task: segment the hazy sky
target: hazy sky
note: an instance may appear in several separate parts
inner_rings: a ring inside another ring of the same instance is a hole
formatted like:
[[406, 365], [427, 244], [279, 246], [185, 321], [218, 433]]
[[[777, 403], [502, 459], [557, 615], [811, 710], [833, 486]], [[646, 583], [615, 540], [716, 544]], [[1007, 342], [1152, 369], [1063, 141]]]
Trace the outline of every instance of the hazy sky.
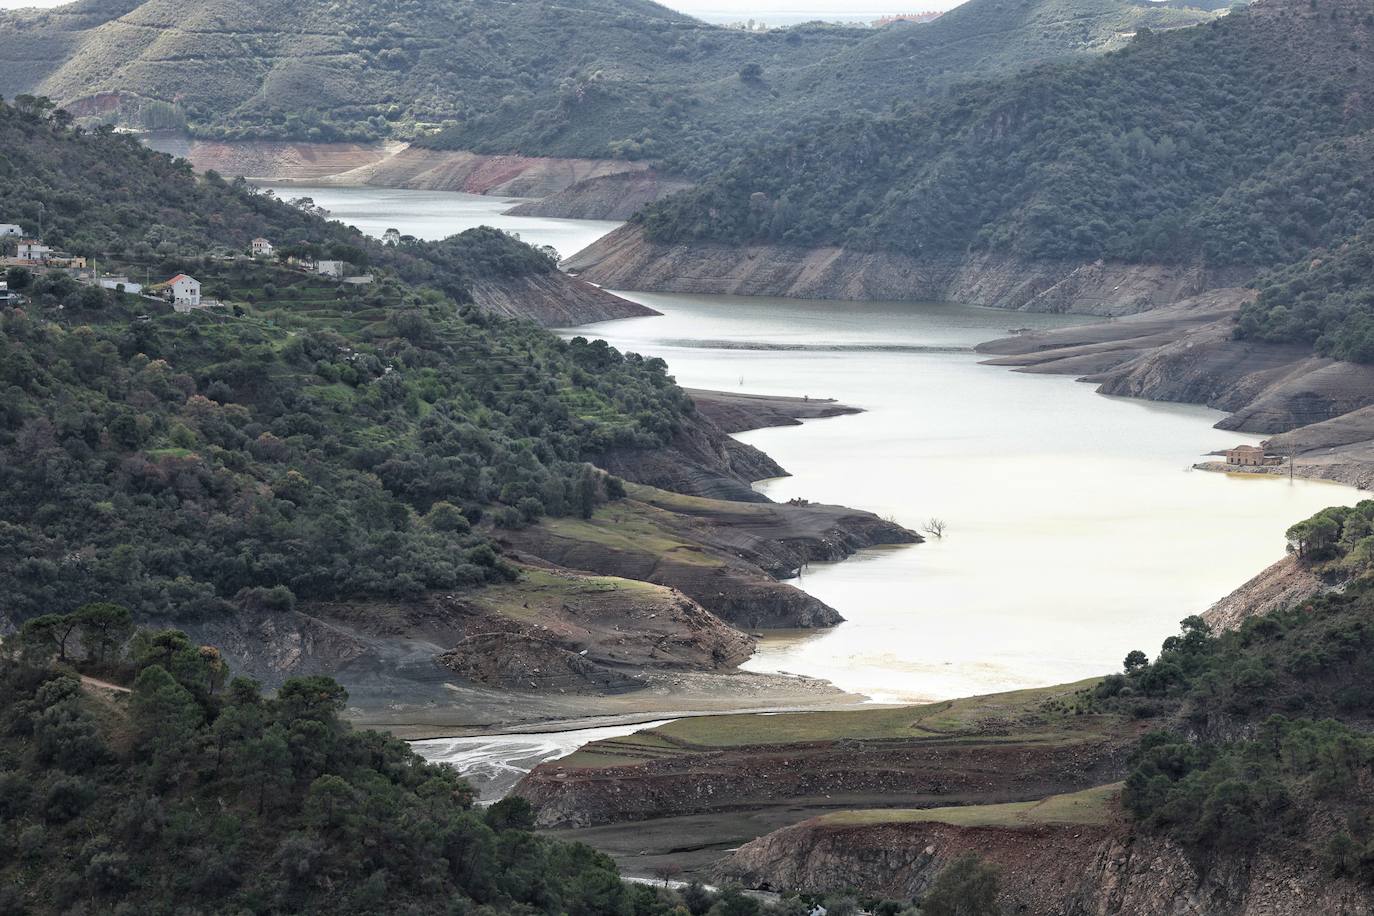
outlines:
[[[861, 0], [857, 3], [847, 3], [841, 0], [731, 0], [668, 0], [665, 5], [699, 17], [711, 19], [732, 18], [757, 18], [766, 22], [770, 20], [789, 21], [804, 17], [847, 18], [873, 18], [887, 13], [947, 9], [956, 5], [961, 0]], [[59, 5], [68, 0], [0, 0], [0, 8], [12, 8]]]

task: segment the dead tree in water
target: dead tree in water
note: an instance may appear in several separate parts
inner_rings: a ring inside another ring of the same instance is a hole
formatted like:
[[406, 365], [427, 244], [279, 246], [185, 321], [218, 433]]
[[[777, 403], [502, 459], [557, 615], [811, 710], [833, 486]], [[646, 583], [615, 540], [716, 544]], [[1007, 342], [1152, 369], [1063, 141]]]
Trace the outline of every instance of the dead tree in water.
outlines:
[[937, 517], [931, 517], [922, 527], [922, 532], [936, 539], [942, 539], [946, 530], [947, 526], [945, 521]]

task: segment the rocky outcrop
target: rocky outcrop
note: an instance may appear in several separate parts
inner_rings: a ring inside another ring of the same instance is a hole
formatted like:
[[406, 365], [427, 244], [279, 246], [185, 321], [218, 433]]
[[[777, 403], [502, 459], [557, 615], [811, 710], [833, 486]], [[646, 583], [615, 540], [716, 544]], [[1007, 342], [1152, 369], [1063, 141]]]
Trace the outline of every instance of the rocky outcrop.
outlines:
[[598, 220], [627, 220], [648, 205], [692, 186], [689, 180], [666, 177], [652, 170], [625, 172], [588, 178], [543, 198], [523, 203], [506, 212], [511, 215]]
[[1202, 404], [1231, 413], [1217, 427], [1253, 433], [1285, 433], [1269, 441], [1270, 448], [1297, 457], [1297, 474], [1368, 487], [1374, 477], [1374, 366], [1342, 362], [1314, 355], [1307, 345], [1268, 343], [1235, 339], [1234, 328], [1239, 308], [1255, 293], [1242, 287], [1212, 290], [1159, 310], [1096, 324], [1032, 333], [982, 344], [977, 350], [992, 357], [986, 362], [1030, 372], [1074, 375], [1097, 384], [1103, 394]]
[[1053, 824], [1020, 827], [963, 826], [933, 821], [878, 824], [834, 823], [822, 818], [777, 831], [743, 846], [719, 867], [720, 876], [752, 886], [822, 892], [849, 889], [896, 900], [909, 900], [923, 893], [942, 869], [961, 855], [974, 854], [999, 868], [1001, 901], [1005, 912], [1083, 916], [1291, 916], [1370, 913], [1374, 900], [1369, 886], [1334, 877], [1312, 856], [1276, 837], [1256, 855], [1223, 854], [1202, 862], [1163, 837], [1136, 835], [1123, 823], [1105, 825]]
[[566, 327], [622, 318], [658, 315], [654, 309], [612, 294], [593, 285], [557, 271], [513, 277], [479, 279], [472, 282], [471, 289], [474, 301], [483, 309], [506, 317], [532, 320], [546, 327]]
[[775, 245], [671, 244], [649, 241], [642, 226], [631, 222], [564, 261], [564, 267], [599, 285], [612, 288], [707, 294], [767, 295], [811, 299], [948, 301], [1030, 311], [1122, 316], [1155, 308], [1239, 280], [1238, 272], [1189, 267], [1072, 261], [1027, 261], [991, 254], [914, 257], [890, 252], [858, 251], [834, 247], [806, 248]]
[[693, 496], [747, 502], [768, 502], [767, 498], [751, 488], [754, 481], [787, 475], [786, 471], [762, 451], [731, 438], [701, 410], [685, 417], [669, 444], [654, 450], [619, 448], [606, 451], [594, 459], [594, 463], [608, 472], [636, 483]]
[[736, 433], [761, 428], [800, 425], [803, 420], [824, 418], [861, 413], [861, 409], [841, 404], [832, 399], [818, 399], [687, 389], [695, 404], [698, 412], [727, 433]]
[[540, 198], [563, 191], [586, 180], [613, 174], [641, 172], [648, 167], [642, 163], [614, 160], [488, 155], [462, 151], [439, 150], [408, 146], [390, 156], [352, 171], [332, 176], [327, 181], [334, 184], [461, 192], [512, 197]]
[[635, 689], [643, 682], [627, 673], [593, 661], [546, 638], [527, 634], [497, 632], [472, 635], [438, 657], [438, 663], [461, 677], [487, 686], [509, 689], [552, 689], [575, 692], [600, 692]]
[[431, 150], [396, 142], [362, 143], [318, 143], [283, 141], [217, 141], [188, 138], [182, 135], [154, 134], [148, 139], [151, 147], [189, 160], [199, 171], [213, 169], [226, 176], [274, 181], [446, 191], [534, 198], [556, 194], [587, 180], [615, 174], [643, 172], [647, 167], [641, 163], [613, 160], [487, 155], [463, 151]]
[[[178, 133], [156, 132], [148, 135], [146, 142], [152, 149], [189, 160], [197, 171], [214, 170], [229, 178], [242, 177], [253, 179], [310, 183], [376, 163], [400, 151], [405, 144], [391, 142], [359, 143], [319, 143], [263, 140], [223, 141], [194, 139]], [[76, 114], [94, 114], [79, 107]]]
[[1228, 630], [1237, 628], [1247, 619], [1286, 609], [1318, 594], [1330, 587], [1312, 568], [1293, 555], [1289, 555], [1271, 566], [1210, 607], [1202, 616], [1216, 630]]
[[685, 497], [633, 484], [628, 497], [590, 520], [574, 524], [555, 520], [518, 530], [500, 532], [503, 545], [562, 567], [665, 585], [690, 596], [714, 614], [746, 630], [775, 627], [802, 628], [831, 626], [843, 620], [836, 610], [803, 591], [778, 580], [792, 575], [807, 562], [842, 559], [865, 547], [919, 542], [919, 535], [867, 512], [826, 505], [785, 505]]

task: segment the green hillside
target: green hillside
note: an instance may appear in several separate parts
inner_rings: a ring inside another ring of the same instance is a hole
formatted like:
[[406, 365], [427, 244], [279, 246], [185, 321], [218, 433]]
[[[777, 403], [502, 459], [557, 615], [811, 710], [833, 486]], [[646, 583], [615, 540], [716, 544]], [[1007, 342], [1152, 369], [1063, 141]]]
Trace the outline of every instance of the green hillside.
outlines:
[[294, 678], [269, 699], [245, 678], [226, 683], [228, 673], [212, 648], [194, 646], [176, 631], [130, 633], [116, 606], [94, 608], [113, 627], [103, 661], [71, 645], [70, 662], [132, 686], [131, 692], [82, 685], [71, 665], [47, 661], [58, 654], [47, 629], [35, 627], [6, 643], [0, 669], [0, 850], [0, 909], [7, 913], [439, 914], [480, 913], [655, 914], [670, 910], [654, 890], [623, 885], [610, 859], [586, 847], [537, 837], [520, 803], [501, 803], [483, 811], [474, 807], [472, 791], [450, 767], [425, 764], [395, 737], [352, 730], [340, 717], [347, 695], [328, 678]]
[[939, 93], [956, 80], [1119, 47], [1136, 28], [1189, 25], [1212, 14], [1129, 0], [975, 0], [932, 23], [875, 30], [813, 24], [755, 33], [707, 25], [643, 0], [580, 0], [576, 3], [412, 0], [384, 5], [361, 1], [284, 3], [279, 0], [108, 0], [88, 0], [49, 11], [0, 13], [0, 94], [43, 93], [83, 116], [116, 118], [145, 127], [186, 128], [201, 137], [331, 139], [417, 138], [442, 148], [573, 156], [650, 158], [698, 174], [729, 157], [745, 134], [781, 132], [808, 118], [858, 110], [885, 111], [895, 103]]
[[[410, 137], [423, 130], [521, 111], [546, 111], [542, 128], [552, 131], [560, 98], [661, 82], [666, 67], [680, 83], [703, 82], [737, 71], [745, 61], [810, 60], [857, 40], [856, 29], [811, 29], [799, 43], [776, 33], [758, 35], [708, 26], [645, 0], [533, 0], [529, 2], [412, 0], [379, 4], [363, 0], [287, 2], [280, 0], [150, 0], [140, 3], [90, 1], [43, 12], [0, 12], [0, 95], [39, 91], [67, 105], [103, 92], [124, 93], [125, 114], [150, 126], [187, 126], [202, 136], [316, 139]], [[79, 113], [99, 113], [101, 103], [74, 106]]]
[[[609, 151], [657, 160], [673, 171], [702, 175], [731, 162], [747, 139], [789, 136], [814, 129], [814, 122], [866, 111], [883, 114], [895, 105], [938, 96], [963, 79], [1012, 72], [1045, 61], [1094, 56], [1125, 45], [1137, 28], [1162, 29], [1192, 25], [1211, 17], [1199, 11], [1124, 0], [971, 0], [935, 20], [861, 32], [861, 39], [845, 45], [833, 41], [819, 56], [812, 45], [835, 30], [802, 25], [785, 32], [780, 45], [736, 48], [723, 60], [724, 48], [705, 54], [670, 51], [671, 59], [637, 74], [612, 66], [574, 92], [560, 96], [551, 111], [546, 97], [457, 126], [423, 142], [428, 145], [496, 152], [512, 149], [601, 156]], [[758, 64], [758, 74], [745, 76], [740, 68]]]
[[[193, 271], [207, 295], [235, 306], [177, 315], [167, 305], [79, 284], [64, 274], [9, 270], [10, 285], [29, 301], [0, 315], [0, 609], [8, 623], [98, 599], [124, 602], [146, 615], [182, 617], [221, 613], [239, 606], [287, 607], [297, 598], [404, 596], [504, 579], [510, 574], [485, 536], [470, 530], [488, 516], [515, 526], [546, 515], [581, 514], [614, 493], [614, 485], [581, 462], [611, 446], [648, 447], [667, 441], [689, 403], [658, 361], [626, 357], [606, 347], [564, 342], [530, 324], [497, 320], [435, 288], [406, 281], [435, 260], [439, 287], [470, 277], [548, 268], [547, 257], [493, 230], [475, 230], [431, 246], [385, 247], [311, 214], [190, 169], [109, 132], [79, 133], [43, 113], [0, 106], [0, 171], [42, 159], [48, 166], [29, 182], [0, 181], [0, 206], [30, 221], [30, 209], [45, 201], [50, 236], [138, 278]], [[215, 248], [264, 231], [298, 249], [371, 262], [377, 283], [351, 287], [277, 264], [211, 257]]]
[[[1088, 63], [1043, 67], [1025, 77], [964, 87], [943, 101], [884, 118], [857, 118], [818, 127], [812, 136], [790, 145], [760, 149], [718, 179], [652, 209], [645, 221], [655, 239], [763, 239], [795, 244], [840, 243], [918, 253], [983, 247], [1036, 258], [1188, 259], [1200, 252], [1215, 263], [1274, 263], [1352, 227], [1367, 193], [1338, 145], [1370, 128], [1370, 22], [1354, 0], [1329, 0], [1326, 9], [1313, 10], [1305, 0], [1272, 0], [1204, 27], [1136, 37], [1129, 48]], [[1309, 204], [1319, 174], [1349, 174], [1336, 198]], [[1259, 200], [1288, 215], [1283, 224], [1257, 218]]]
[[[1097, 259], [1275, 267], [1306, 257], [1317, 246], [1338, 246], [1358, 231], [1374, 208], [1374, 191], [1367, 181], [1374, 124], [1374, 14], [1356, 0], [1264, 0], [1202, 28], [1137, 35], [1128, 48], [1088, 62], [1044, 66], [1022, 77], [965, 86], [943, 100], [880, 118], [857, 117], [821, 126], [803, 140], [756, 149], [721, 176], [649, 209], [641, 219], [655, 241], [763, 241], [795, 245], [837, 244], [920, 255], [985, 250], [1034, 259]], [[1269, 339], [1317, 339], [1345, 319], [1330, 309], [1300, 329], [1280, 315], [1244, 325], [1266, 325]]]

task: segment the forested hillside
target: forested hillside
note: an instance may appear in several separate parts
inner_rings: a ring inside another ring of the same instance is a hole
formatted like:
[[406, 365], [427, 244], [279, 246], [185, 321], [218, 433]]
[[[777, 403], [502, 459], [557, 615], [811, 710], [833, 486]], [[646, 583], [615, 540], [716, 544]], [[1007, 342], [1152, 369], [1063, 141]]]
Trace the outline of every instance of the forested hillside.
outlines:
[[285, 252], [342, 259], [361, 269], [371, 266], [392, 271], [408, 282], [432, 286], [461, 302], [471, 301], [471, 285], [475, 280], [555, 273], [555, 265], [547, 255], [494, 231], [475, 231], [441, 241], [405, 240], [403, 245], [385, 245], [337, 222], [323, 220], [308, 206], [289, 206], [241, 181], [229, 182], [212, 173], [199, 178], [187, 162], [151, 152], [130, 135], [100, 127], [88, 132], [72, 128], [71, 116], [44, 97], [20, 96], [10, 105], [0, 104], [0, 214], [35, 234], [41, 225], [45, 243], [87, 257], [133, 260], [162, 271], [208, 255], [242, 252], [253, 237], [269, 237]]
[[917, 255], [987, 250], [1033, 259], [1098, 259], [1273, 267], [1304, 257], [1313, 247], [1338, 245], [1361, 227], [1374, 205], [1367, 181], [1374, 37], [1374, 14], [1355, 0], [1266, 0], [1209, 25], [1164, 34], [1140, 32], [1128, 48], [1093, 61], [1043, 67], [1024, 77], [963, 87], [942, 101], [883, 118], [860, 117], [818, 127], [814, 135], [788, 145], [759, 148], [717, 179], [651, 208], [642, 219], [653, 240], [768, 241], [796, 245], [841, 244]]
[[[49, 162], [34, 182], [0, 182], [0, 202], [23, 218], [43, 200], [53, 239], [137, 271], [194, 270], [209, 295], [235, 307], [175, 315], [167, 305], [79, 284], [64, 274], [11, 269], [11, 286], [29, 300], [0, 318], [0, 606], [10, 622], [100, 598], [120, 601], [152, 616], [202, 616], [240, 606], [289, 607], [297, 597], [404, 596], [502, 579], [509, 574], [486, 538], [469, 530], [488, 515], [515, 526], [546, 515], [580, 514], [615, 494], [615, 484], [581, 462], [609, 448], [658, 446], [670, 437], [690, 404], [657, 361], [624, 356], [603, 346], [564, 342], [530, 324], [497, 319], [404, 277], [433, 263], [441, 287], [464, 277], [549, 266], [546, 257], [493, 230], [474, 230], [434, 246], [435, 259], [365, 241], [353, 231], [210, 176], [202, 177], [119, 136], [76, 133], [42, 114], [0, 107], [4, 155], [13, 170], [40, 158]], [[298, 246], [373, 258], [377, 283], [349, 287], [272, 264], [207, 257], [211, 245], [249, 237], [270, 228]]]
[[[58, 664], [51, 628], [33, 627], [6, 643], [0, 670], [0, 850], [0, 906], [6, 913], [507, 913], [648, 914], [668, 911], [654, 890], [623, 885], [610, 859], [586, 847], [536, 837], [518, 801], [478, 811], [471, 791], [452, 768], [424, 763], [402, 741], [373, 732], [353, 731], [340, 717], [347, 696], [335, 682], [319, 677], [290, 680], [269, 699], [249, 679], [232, 680], [214, 650], [196, 646], [174, 631], [129, 633], [127, 612], [113, 605], [95, 607], [112, 627], [101, 658], [68, 642], [69, 656]], [[68, 663], [80, 659], [80, 667], [133, 685], [131, 693], [84, 687]]]
[[577, 3], [407, 0], [399, 4], [254, 1], [227, 6], [207, 0], [90, 0], [49, 11], [0, 14], [0, 94], [42, 92], [86, 116], [116, 116], [138, 126], [187, 129], [202, 137], [319, 140], [405, 138], [444, 148], [540, 155], [647, 158], [696, 175], [730, 159], [743, 135], [785, 133], [806, 119], [862, 110], [886, 111], [892, 104], [939, 93], [961, 78], [1016, 69], [1043, 60], [1095, 54], [1124, 43], [1136, 28], [1185, 26], [1210, 18], [1210, 12], [1127, 0], [978, 0], [932, 23], [873, 30], [813, 24], [755, 33], [707, 25], [643, 0], [581, 0]]
[[1370, 855], [1374, 851], [1373, 810], [1362, 787], [1374, 773], [1374, 738], [1370, 738], [1370, 674], [1374, 603], [1374, 502], [1364, 501], [1353, 507], [1333, 507], [1293, 526], [1288, 533], [1291, 548], [1321, 572], [1350, 581], [1344, 592], [1327, 594], [1289, 609], [1248, 620], [1236, 631], [1215, 635], [1197, 616], [1184, 621], [1180, 635], [1167, 639], [1153, 662], [1140, 651], [1126, 657], [1124, 673], [1106, 678], [1093, 692], [1092, 708], [1128, 711], [1137, 718], [1156, 717], [1157, 730], [1146, 736], [1137, 750], [1123, 796], [1124, 807], [1148, 830], [1167, 833], [1201, 859], [1247, 852], [1280, 836], [1310, 844], [1304, 852], [1334, 875], [1374, 881]]

